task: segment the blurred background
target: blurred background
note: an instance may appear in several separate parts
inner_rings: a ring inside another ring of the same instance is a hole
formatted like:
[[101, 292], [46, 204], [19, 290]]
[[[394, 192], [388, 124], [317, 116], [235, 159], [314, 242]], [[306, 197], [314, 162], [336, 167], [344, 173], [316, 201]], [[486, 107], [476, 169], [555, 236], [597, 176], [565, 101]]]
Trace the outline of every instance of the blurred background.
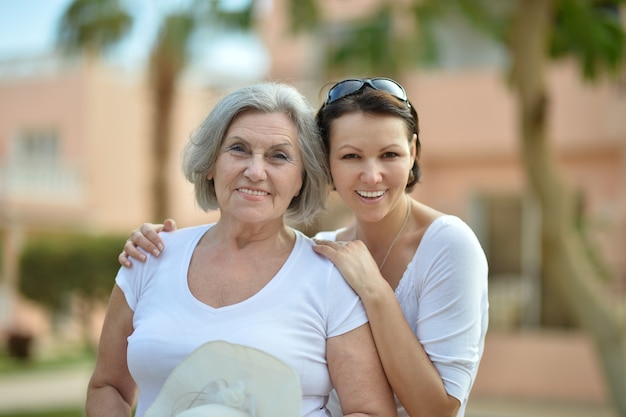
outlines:
[[[274, 80], [295, 85], [318, 108], [332, 82], [349, 77], [387, 76], [402, 82], [420, 117], [422, 181], [412, 193], [418, 200], [464, 219], [477, 234], [489, 259], [490, 325], [485, 351], [466, 416], [626, 416], [626, 69], [626, 1], [593, 0], [0, 0], [0, 315], [0, 416], [81, 416], [87, 380], [91, 372], [103, 314], [118, 266], [117, 257], [129, 232], [144, 222], [175, 218], [179, 227], [214, 221], [218, 213], [203, 213], [194, 203], [192, 189], [180, 172], [180, 149], [223, 92], [258, 80]], [[330, 196], [328, 212], [307, 233], [339, 227], [351, 219], [335, 194]]]

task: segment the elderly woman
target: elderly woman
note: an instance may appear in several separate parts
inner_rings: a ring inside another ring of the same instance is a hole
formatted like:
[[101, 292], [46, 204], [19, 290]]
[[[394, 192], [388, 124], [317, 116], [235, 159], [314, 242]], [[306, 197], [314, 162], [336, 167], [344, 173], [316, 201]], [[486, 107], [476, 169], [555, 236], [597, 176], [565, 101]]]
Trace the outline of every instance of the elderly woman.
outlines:
[[396, 416], [393, 398], [377, 354], [363, 305], [330, 261], [314, 253], [312, 240], [285, 224], [286, 217], [301, 222], [310, 221], [323, 206], [328, 183], [326, 162], [310, 106], [299, 92], [285, 84], [263, 83], [234, 91], [220, 101], [191, 138], [183, 152], [183, 168], [186, 178], [194, 184], [197, 203], [204, 210], [220, 209], [220, 219], [216, 223], [182, 229], [161, 235], [169, 251], [131, 269], [121, 268], [116, 278], [103, 327], [96, 366], [88, 387], [87, 416], [130, 416], [138, 393], [136, 416], [142, 416], [155, 399], [167, 377], [186, 356], [207, 341], [219, 340], [255, 348], [276, 356], [299, 374], [302, 390], [302, 416], [329, 416], [325, 407], [331, 389], [335, 386], [346, 416]]

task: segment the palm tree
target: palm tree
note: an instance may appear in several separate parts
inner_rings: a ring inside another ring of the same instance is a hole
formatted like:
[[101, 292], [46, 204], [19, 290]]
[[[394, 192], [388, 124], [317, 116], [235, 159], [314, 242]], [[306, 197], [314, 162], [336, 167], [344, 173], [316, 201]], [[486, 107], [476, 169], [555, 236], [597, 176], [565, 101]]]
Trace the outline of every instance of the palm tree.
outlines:
[[[327, 46], [329, 72], [356, 71], [396, 74], [416, 64], [415, 57], [430, 59], [436, 56], [431, 28], [451, 11], [469, 21], [504, 47], [510, 58], [511, 66], [505, 76], [516, 96], [519, 124], [519, 136], [523, 160], [530, 190], [539, 202], [542, 218], [541, 245], [543, 263], [542, 272], [543, 285], [555, 288], [571, 313], [595, 341], [618, 413], [626, 417], [626, 323], [623, 311], [612, 307], [607, 291], [602, 285], [605, 271], [601, 270], [586, 245], [585, 239], [578, 226], [580, 222], [576, 198], [561, 177], [549, 144], [547, 130], [549, 94], [545, 82], [547, 66], [551, 59], [567, 56], [576, 58], [584, 76], [587, 80], [596, 80], [620, 68], [626, 57], [624, 28], [619, 18], [618, 4], [625, 1], [585, 0], [452, 0], [444, 2], [433, 0], [415, 1], [411, 3], [382, 1], [380, 9], [373, 12], [371, 16], [333, 33], [332, 43]], [[310, 18], [322, 16], [316, 9], [316, 0], [291, 0], [293, 28], [312, 30], [325, 23]], [[394, 16], [413, 16], [413, 30], [400, 32], [394, 28]], [[402, 45], [401, 52], [392, 49], [390, 45]], [[301, 9], [314, 10], [306, 14], [301, 13]], [[400, 59], [399, 53], [410, 59]]]
[[85, 51], [89, 57], [96, 57], [101, 53], [106, 52], [128, 34], [132, 24], [132, 19], [118, 0], [74, 0], [68, 7], [61, 18], [57, 35], [57, 43], [63, 51], [70, 53]]
[[[169, 208], [169, 189], [165, 167], [169, 158], [172, 117], [179, 80], [190, 61], [190, 43], [193, 34], [202, 28], [211, 25], [226, 28], [249, 29], [253, 21], [253, 1], [239, 11], [225, 11], [221, 9], [218, 0], [203, 1], [196, 0], [183, 9], [167, 14], [162, 20], [157, 39], [151, 52], [148, 64], [149, 82], [151, 92], [152, 120], [151, 139], [153, 161], [151, 194], [153, 211], [151, 215], [152, 221], [159, 222], [171, 215]], [[84, 51], [89, 60], [96, 59], [124, 39], [132, 25], [132, 18], [120, 0], [73, 0], [63, 15], [58, 29], [58, 44], [62, 50], [72, 53]]]
[[194, 28], [194, 18], [187, 13], [178, 13], [166, 16], [162, 27], [156, 45], [152, 51], [149, 63], [150, 75], [149, 79], [152, 95], [153, 116], [152, 147], [154, 168], [152, 178], [153, 216], [155, 220], [171, 217], [169, 206], [168, 176], [166, 168], [170, 150], [170, 138], [175, 95], [177, 88], [177, 82], [188, 61], [186, 50], [190, 35]]

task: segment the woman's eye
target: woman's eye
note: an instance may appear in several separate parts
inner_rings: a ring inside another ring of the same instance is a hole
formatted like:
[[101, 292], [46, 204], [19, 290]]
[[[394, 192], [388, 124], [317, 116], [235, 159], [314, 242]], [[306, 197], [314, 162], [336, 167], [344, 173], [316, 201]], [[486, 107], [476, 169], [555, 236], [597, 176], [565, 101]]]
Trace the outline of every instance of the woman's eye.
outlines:
[[245, 152], [246, 150], [244, 146], [239, 144], [235, 144], [230, 146], [227, 148], [227, 151], [229, 151], [241, 153]]
[[289, 161], [290, 159], [288, 155], [282, 152], [275, 152], [271, 157], [271, 159], [278, 160]]
[[359, 157], [355, 154], [346, 154], [342, 156], [341, 159], [355, 159]]
[[382, 155], [383, 158], [393, 158], [398, 156], [398, 154], [394, 152], [387, 152]]

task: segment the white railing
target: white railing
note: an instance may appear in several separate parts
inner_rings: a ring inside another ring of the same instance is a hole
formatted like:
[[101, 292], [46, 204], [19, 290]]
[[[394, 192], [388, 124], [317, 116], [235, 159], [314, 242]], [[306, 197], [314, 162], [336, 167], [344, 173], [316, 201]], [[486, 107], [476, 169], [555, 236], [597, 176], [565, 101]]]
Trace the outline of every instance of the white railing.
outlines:
[[84, 180], [80, 170], [76, 167], [62, 164], [50, 163], [27, 164], [13, 161], [0, 166], [0, 196], [5, 203], [18, 200], [24, 203], [31, 202], [35, 203], [52, 202], [73, 205], [82, 201], [84, 196]]
[[509, 275], [490, 276], [489, 282], [490, 324], [490, 328], [505, 329], [517, 329], [521, 327], [538, 326], [539, 306], [540, 294], [537, 282], [526, 276], [511, 274]]
[[28, 55], [6, 59], [0, 59], [0, 82], [7, 80], [11, 80], [31, 77], [36, 76], [60, 74], [75, 64], [76, 58], [61, 57], [56, 54], [52, 53], [51, 54], [37, 55], [34, 56]]

